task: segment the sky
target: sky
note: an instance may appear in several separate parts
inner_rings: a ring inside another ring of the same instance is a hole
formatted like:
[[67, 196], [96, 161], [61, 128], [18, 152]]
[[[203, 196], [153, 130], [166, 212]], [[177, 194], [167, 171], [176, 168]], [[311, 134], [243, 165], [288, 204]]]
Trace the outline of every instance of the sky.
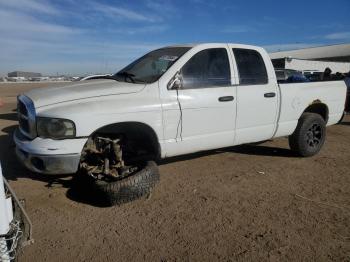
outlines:
[[317, 1], [313, 0], [305, 1], [298, 0], [288, 1], [218, 0], [214, 1], [206, 0], [131, 0], [127, 1], [107, 0], [100, 1], [96, 0], [0, 0], [0, 76], [16, 70], [40, 72], [46, 75], [83, 75], [95, 73], [113, 73], [148, 51], [160, 47], [173, 44], [211, 42], [224, 42], [250, 44], [263, 46], [269, 51], [287, 50], [315, 46], [350, 42], [350, 0]]

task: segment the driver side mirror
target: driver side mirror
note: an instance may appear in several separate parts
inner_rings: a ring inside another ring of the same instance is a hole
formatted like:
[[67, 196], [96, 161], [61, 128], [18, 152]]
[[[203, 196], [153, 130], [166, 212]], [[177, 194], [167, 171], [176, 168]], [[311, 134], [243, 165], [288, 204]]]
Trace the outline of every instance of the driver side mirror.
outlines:
[[168, 90], [177, 90], [182, 88], [182, 85], [181, 76], [179, 72], [177, 72], [173, 78], [169, 81], [168, 86], [167, 85]]

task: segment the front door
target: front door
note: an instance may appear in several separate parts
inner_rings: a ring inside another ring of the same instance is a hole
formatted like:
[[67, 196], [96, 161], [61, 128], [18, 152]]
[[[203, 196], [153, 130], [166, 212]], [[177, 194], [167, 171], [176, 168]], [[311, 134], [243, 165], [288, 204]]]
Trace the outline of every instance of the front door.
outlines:
[[180, 154], [223, 147], [233, 145], [234, 141], [236, 110], [236, 87], [231, 84], [231, 76], [230, 63], [228, 55], [227, 48], [210, 48], [198, 52], [184, 65], [180, 71], [181, 87], [176, 91], [179, 105], [180, 113], [177, 129], [176, 142], [171, 148], [176, 149], [176, 153]]

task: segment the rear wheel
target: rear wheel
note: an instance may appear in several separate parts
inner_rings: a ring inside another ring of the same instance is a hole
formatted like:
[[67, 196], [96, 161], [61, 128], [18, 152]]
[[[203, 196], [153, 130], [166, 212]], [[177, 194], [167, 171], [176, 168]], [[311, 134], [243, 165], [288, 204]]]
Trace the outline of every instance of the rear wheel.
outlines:
[[291, 150], [301, 156], [305, 157], [309, 157], [317, 154], [321, 149], [325, 141], [326, 135], [326, 125], [325, 121], [319, 114], [311, 113], [304, 113], [299, 120], [297, 127], [293, 134], [289, 138], [289, 143]]

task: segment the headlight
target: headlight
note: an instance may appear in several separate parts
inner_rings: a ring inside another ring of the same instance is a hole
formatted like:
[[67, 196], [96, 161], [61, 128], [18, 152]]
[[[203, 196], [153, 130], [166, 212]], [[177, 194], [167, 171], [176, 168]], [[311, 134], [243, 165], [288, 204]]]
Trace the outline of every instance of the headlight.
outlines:
[[37, 120], [37, 132], [39, 137], [57, 139], [71, 138], [75, 137], [76, 133], [75, 128], [75, 123], [70, 120], [65, 119], [49, 118], [39, 117], [35, 120]]

